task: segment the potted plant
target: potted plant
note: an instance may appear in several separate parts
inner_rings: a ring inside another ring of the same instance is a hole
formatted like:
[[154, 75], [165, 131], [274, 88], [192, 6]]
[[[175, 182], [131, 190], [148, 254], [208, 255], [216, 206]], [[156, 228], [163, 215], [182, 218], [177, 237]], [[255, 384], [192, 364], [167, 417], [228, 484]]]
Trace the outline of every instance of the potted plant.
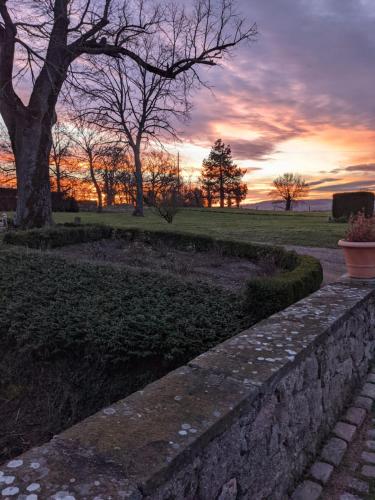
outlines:
[[370, 279], [375, 279], [375, 217], [366, 217], [364, 213], [360, 212], [356, 216], [352, 216], [349, 221], [349, 227], [346, 233], [345, 239], [339, 241], [339, 246], [343, 248], [347, 268], [349, 276], [353, 278]]

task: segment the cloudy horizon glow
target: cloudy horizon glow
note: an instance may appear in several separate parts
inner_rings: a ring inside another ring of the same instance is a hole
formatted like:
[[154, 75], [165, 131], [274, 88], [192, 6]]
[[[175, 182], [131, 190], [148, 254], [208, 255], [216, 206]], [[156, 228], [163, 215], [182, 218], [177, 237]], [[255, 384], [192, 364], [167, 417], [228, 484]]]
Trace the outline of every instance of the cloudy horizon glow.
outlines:
[[172, 149], [180, 151], [185, 171], [196, 175], [213, 142], [219, 137], [232, 146], [233, 154], [238, 164], [248, 169], [246, 180], [249, 186], [248, 202], [266, 199], [273, 178], [287, 171], [301, 173], [311, 184], [310, 198], [328, 198], [333, 192], [362, 189], [375, 189], [375, 105], [374, 94], [375, 66], [372, 61], [375, 50], [375, 4], [368, 0], [242, 0], [239, 6], [249, 21], [258, 23], [259, 35], [256, 42], [242, 47], [220, 68], [215, 68], [208, 73], [207, 80], [214, 85], [212, 91], [204, 89], [198, 92], [193, 101], [194, 106], [191, 121], [180, 129], [183, 142]]
[[194, 179], [198, 178], [202, 163], [216, 139], [220, 138], [231, 146], [235, 161], [247, 171], [245, 178], [249, 188], [247, 202], [255, 202], [267, 199], [273, 178], [287, 172], [301, 173], [311, 186], [310, 199], [328, 198], [335, 192], [363, 189], [375, 191], [375, 103], [374, 94], [375, 66], [372, 61], [375, 50], [375, 5], [373, 0], [237, 0], [239, 9], [250, 24], [256, 21], [259, 33], [256, 41], [237, 48], [221, 66], [202, 71], [202, 77], [213, 87], [200, 89], [192, 98], [193, 108], [190, 121], [178, 126], [182, 143], [166, 144], [169, 152], [180, 153], [183, 172]]

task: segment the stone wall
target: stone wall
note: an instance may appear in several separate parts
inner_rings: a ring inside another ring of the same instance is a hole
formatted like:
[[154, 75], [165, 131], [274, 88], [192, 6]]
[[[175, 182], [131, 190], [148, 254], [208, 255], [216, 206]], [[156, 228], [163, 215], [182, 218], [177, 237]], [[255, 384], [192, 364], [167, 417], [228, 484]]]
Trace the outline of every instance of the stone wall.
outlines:
[[11, 495], [29, 495], [32, 490], [39, 498], [92, 499], [177, 499], [228, 500], [234, 498], [279, 500], [285, 497], [311, 461], [356, 388], [366, 375], [374, 350], [375, 290], [372, 285], [348, 280], [329, 285], [304, 300], [245, 331], [195, 359], [190, 363], [123, 400], [103, 410], [66, 431], [42, 447], [33, 449], [2, 467], [0, 474], [0, 487]]

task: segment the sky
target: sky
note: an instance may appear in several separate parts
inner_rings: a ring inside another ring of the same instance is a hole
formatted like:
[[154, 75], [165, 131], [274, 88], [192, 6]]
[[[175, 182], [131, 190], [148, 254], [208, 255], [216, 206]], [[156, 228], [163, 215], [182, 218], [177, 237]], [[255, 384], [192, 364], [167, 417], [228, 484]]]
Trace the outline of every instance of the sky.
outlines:
[[363, 189], [375, 190], [375, 0], [237, 0], [238, 9], [249, 24], [257, 23], [259, 33], [255, 41], [237, 48], [222, 65], [200, 73], [212, 87], [200, 89], [193, 97], [193, 108], [190, 121], [178, 126], [182, 143], [167, 145], [171, 152], [180, 154], [183, 171], [194, 179], [198, 178], [203, 159], [208, 156], [210, 148], [218, 137], [231, 146], [235, 161], [246, 170], [245, 180], [249, 189], [246, 202], [255, 202], [267, 199], [275, 177], [286, 172], [294, 172], [303, 175], [311, 185], [310, 198], [330, 198], [333, 192]]
[[171, 148], [180, 152], [185, 173], [197, 176], [203, 159], [208, 154], [210, 146], [219, 137], [231, 145], [234, 158], [239, 165], [247, 169], [245, 178], [249, 188], [247, 202], [255, 202], [267, 198], [273, 178], [285, 172], [295, 172], [303, 175], [311, 185], [310, 198], [329, 198], [333, 192], [362, 189], [375, 189], [375, 0], [240, 0], [239, 7], [245, 18], [257, 23], [259, 32], [256, 41], [241, 47], [221, 67], [210, 70], [206, 78], [212, 85], [212, 90], [202, 89], [194, 96], [191, 120], [179, 128], [183, 143]]

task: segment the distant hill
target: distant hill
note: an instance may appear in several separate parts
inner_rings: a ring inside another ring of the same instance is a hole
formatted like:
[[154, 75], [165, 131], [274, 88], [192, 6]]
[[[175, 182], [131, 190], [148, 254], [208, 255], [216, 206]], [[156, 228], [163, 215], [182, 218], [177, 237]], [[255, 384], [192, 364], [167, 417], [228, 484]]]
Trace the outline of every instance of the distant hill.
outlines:
[[[332, 199], [312, 199], [314, 200], [299, 201], [293, 205], [293, 211], [331, 211], [332, 207]], [[285, 203], [281, 201], [280, 202], [266, 201], [261, 201], [261, 202], [250, 204], [242, 204], [241, 206], [244, 208], [264, 210], [273, 210], [277, 211], [284, 210]]]

